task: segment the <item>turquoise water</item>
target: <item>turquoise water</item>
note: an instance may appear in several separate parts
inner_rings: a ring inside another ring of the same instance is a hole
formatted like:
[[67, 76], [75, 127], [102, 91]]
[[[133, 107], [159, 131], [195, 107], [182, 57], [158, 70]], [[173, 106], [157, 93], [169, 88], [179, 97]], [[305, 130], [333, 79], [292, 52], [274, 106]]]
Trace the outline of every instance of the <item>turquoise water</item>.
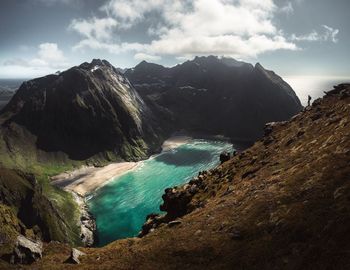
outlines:
[[223, 150], [232, 151], [232, 145], [226, 142], [220, 141], [198, 140], [193, 140], [188, 143], [172, 150], [164, 152], [145, 161], [137, 168], [115, 179], [95, 192], [88, 203], [91, 211], [96, 218], [98, 231], [99, 245], [101, 246], [117, 239], [136, 236], [140, 230], [148, 214], [160, 212], [159, 206], [162, 202], [161, 196], [166, 188], [182, 184], [188, 181], [200, 171], [209, 169], [216, 166], [219, 162], [219, 155]]

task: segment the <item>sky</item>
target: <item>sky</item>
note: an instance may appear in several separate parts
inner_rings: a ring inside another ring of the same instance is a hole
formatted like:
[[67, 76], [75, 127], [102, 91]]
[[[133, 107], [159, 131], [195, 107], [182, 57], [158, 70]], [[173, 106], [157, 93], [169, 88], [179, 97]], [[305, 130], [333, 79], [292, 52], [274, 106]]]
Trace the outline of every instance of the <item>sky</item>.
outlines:
[[7, 0], [0, 0], [0, 78], [32, 78], [63, 70], [86, 61], [90, 62], [94, 58], [106, 59], [116, 67], [127, 68], [134, 66], [143, 60], [168, 66], [172, 66], [197, 56], [212, 55], [231, 57], [251, 63], [260, 62], [264, 67], [286, 76], [325, 76], [350, 77], [350, 22], [349, 18], [350, 0], [180, 0]]

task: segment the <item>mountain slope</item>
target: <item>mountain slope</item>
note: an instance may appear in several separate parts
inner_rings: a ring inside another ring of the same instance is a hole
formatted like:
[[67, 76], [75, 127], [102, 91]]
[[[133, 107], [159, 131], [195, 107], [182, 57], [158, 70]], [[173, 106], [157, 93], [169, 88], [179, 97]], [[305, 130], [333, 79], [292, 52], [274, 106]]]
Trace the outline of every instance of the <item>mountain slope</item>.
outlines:
[[[309, 107], [288, 122], [267, 125], [264, 138], [245, 151], [235, 156], [215, 169], [203, 173], [187, 185], [168, 190], [166, 194], [178, 194], [174, 196], [164, 196], [167, 213], [172, 209], [172, 219], [177, 215], [188, 213], [177, 219], [177, 223], [162, 224], [151, 233], [142, 238], [127, 239], [114, 242], [104, 248], [83, 249], [88, 255], [81, 257], [81, 264], [70, 268], [79, 269], [349, 269], [350, 265], [350, 241], [348, 230], [350, 223], [350, 210], [349, 206], [350, 190], [350, 85], [340, 85], [321, 100], [317, 100]], [[63, 261], [69, 256], [70, 248], [56, 242], [45, 246], [46, 257], [29, 267], [33, 268], [70, 269]], [[183, 200], [186, 195], [189, 200]]]
[[126, 159], [138, 159], [146, 157], [159, 148], [161, 141], [157, 134], [161, 134], [154, 121], [154, 116], [124, 76], [105, 60], [94, 60], [90, 63], [86, 63], [68, 70], [57, 75], [50, 75], [23, 83], [13, 98], [3, 111], [1, 115], [2, 121], [2, 133], [7, 149], [11, 152], [12, 148], [34, 148], [34, 152], [38, 149], [40, 153], [36, 159], [45, 159], [47, 152], [57, 156], [61, 159], [67, 158], [73, 160], [86, 160], [97, 156], [105, 160]]
[[142, 62], [134, 68], [126, 71], [125, 75], [132, 83], [145, 101], [156, 114], [161, 116], [160, 121], [171, 130], [182, 129], [204, 133], [223, 134], [234, 139], [254, 141], [261, 136], [264, 124], [271, 121], [279, 121], [286, 120], [301, 110], [301, 104], [291, 87], [272, 71], [267, 71], [259, 63], [255, 66], [228, 58], [219, 58], [212, 56], [206, 57], [197, 57], [193, 60], [184, 63], [171, 68], [166, 68], [159, 65]]

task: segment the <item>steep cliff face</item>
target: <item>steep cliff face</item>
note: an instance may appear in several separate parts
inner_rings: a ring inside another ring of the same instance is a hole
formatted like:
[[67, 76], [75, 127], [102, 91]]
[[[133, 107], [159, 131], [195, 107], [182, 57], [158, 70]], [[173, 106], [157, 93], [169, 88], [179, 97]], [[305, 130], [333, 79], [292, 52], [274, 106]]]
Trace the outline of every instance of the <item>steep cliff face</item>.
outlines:
[[3, 120], [2, 126], [3, 136], [9, 147], [21, 141], [21, 133], [30, 133], [38, 149], [50, 153], [63, 153], [73, 160], [85, 160], [98, 155], [108, 160], [117, 158], [130, 159], [137, 159], [144, 158], [159, 148], [161, 141], [157, 134], [162, 134], [155, 124], [153, 114], [124, 76], [105, 60], [94, 60], [90, 63], [84, 63], [79, 66], [70, 69], [57, 75], [51, 75], [23, 83], [14, 97], [4, 110], [1, 116]]
[[[84, 249], [87, 255], [81, 258], [81, 263], [75, 269], [350, 269], [350, 258], [347, 254], [350, 248], [348, 229], [350, 225], [350, 210], [349, 206], [350, 190], [350, 85], [340, 85], [321, 100], [317, 100], [309, 107], [288, 122], [274, 123], [267, 125], [263, 139], [257, 142], [250, 148], [240, 153], [216, 168], [202, 173], [184, 186], [168, 189], [163, 197], [164, 201], [163, 210], [167, 211], [168, 219], [151, 227], [150, 233], [140, 239], [135, 238], [117, 241], [103, 248]], [[66, 269], [64, 262], [69, 256], [70, 248], [54, 242], [45, 246], [47, 256], [30, 267], [44, 268], [49, 265], [53, 269]]]
[[161, 117], [161, 121], [170, 129], [185, 129], [191, 131], [219, 134], [223, 134], [232, 138], [236, 139], [253, 141], [262, 136], [262, 132], [264, 124], [271, 121], [279, 121], [286, 120], [301, 110], [301, 104], [291, 87], [272, 71], [265, 70], [259, 63], [255, 66], [228, 58], [218, 58], [210, 55], [209, 57], [197, 57], [193, 60], [184, 63], [171, 68], [166, 68], [159, 65], [142, 62], [134, 68], [126, 71], [126, 75], [149, 106]]

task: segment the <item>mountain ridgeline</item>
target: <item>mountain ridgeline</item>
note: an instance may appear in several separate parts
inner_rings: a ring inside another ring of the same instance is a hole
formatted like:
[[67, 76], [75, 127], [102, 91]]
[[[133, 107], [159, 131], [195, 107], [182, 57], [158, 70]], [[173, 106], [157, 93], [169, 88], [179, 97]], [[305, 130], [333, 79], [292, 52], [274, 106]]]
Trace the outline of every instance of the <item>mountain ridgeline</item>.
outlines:
[[272, 71], [265, 70], [259, 63], [254, 66], [248, 63], [240, 62], [230, 58], [221, 58], [210, 56], [208, 57], [197, 57], [191, 61], [169, 68], [143, 61], [133, 69], [127, 70], [125, 74], [145, 101], [161, 119], [160, 120], [178, 129], [182, 128], [188, 131], [213, 134], [221, 134], [238, 141], [254, 141], [262, 136], [263, 127], [265, 123], [273, 121], [280, 121], [288, 119], [301, 110], [301, 104], [291, 87]]
[[195, 57], [197, 58], [171, 68], [143, 62], [123, 74], [106, 61], [96, 59], [89, 63], [85, 63], [58, 74], [50, 75], [23, 83], [11, 101], [3, 110], [1, 116], [1, 134], [5, 142], [2, 146], [2, 152], [8, 152], [12, 155], [22, 151], [33, 153], [35, 160], [70, 160], [89, 161], [137, 160], [142, 159], [158, 151], [165, 137], [178, 130], [202, 134], [221, 134], [239, 141], [253, 141], [261, 137], [264, 124], [268, 122], [286, 120], [301, 110], [301, 103], [290, 86], [274, 73], [266, 70], [259, 63], [255, 66], [228, 58], [208, 57]]
[[29, 132], [34, 138], [37, 148], [48, 153], [65, 153], [70, 160], [85, 160], [98, 155], [107, 160], [124, 159], [136, 159], [145, 158], [160, 147], [161, 139], [157, 134], [161, 134], [156, 125], [155, 117], [129, 82], [119, 71], [106, 61], [94, 60], [90, 63], [84, 63], [79, 66], [70, 69], [57, 75], [50, 75], [23, 83], [12, 100], [5, 108], [2, 115], [4, 119], [2, 126], [5, 141], [10, 145], [16, 144], [15, 138], [21, 139], [21, 133]]

